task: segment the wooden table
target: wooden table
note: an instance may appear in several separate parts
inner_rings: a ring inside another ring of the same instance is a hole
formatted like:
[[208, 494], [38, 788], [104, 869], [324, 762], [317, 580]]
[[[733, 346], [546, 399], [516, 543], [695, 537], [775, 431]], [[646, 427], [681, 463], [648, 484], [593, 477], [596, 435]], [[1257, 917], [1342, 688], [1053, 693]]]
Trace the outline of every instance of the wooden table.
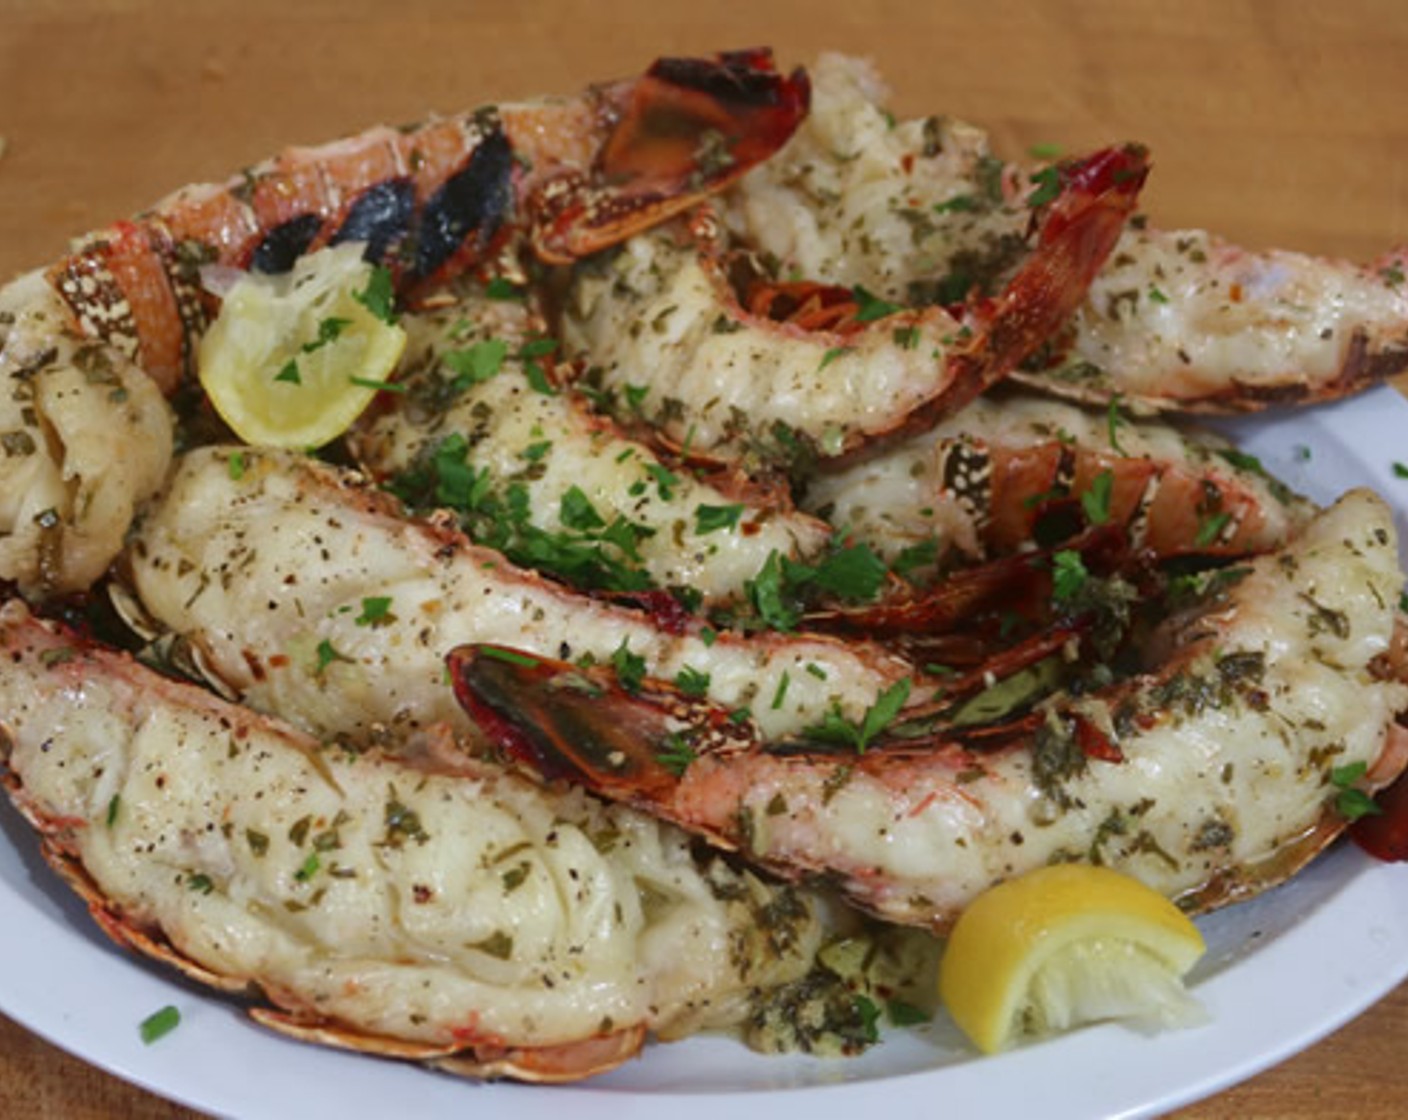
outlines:
[[[493, 100], [576, 88], [590, 80], [632, 73], [654, 56], [768, 42], [789, 65], [837, 47], [874, 57], [891, 81], [899, 114], [945, 111], [986, 125], [1009, 154], [1052, 142], [1069, 151], [1129, 137], [1150, 143], [1157, 163], [1144, 206], [1162, 226], [1199, 225], [1258, 246], [1278, 245], [1366, 260], [1408, 236], [1408, 6], [1393, 0], [1338, 0], [1334, 4], [1143, 0], [953, 3], [834, 0], [721, 6], [672, 0], [527, 0], [517, 3], [212, 0], [181, 4], [139, 0], [0, 0], [0, 278], [53, 259], [70, 236], [136, 210], [186, 181], [218, 178], [291, 142], [316, 142], [381, 121], [396, 123]], [[1296, 1059], [1182, 1113], [1185, 1118], [1408, 1116], [1408, 986], [1403, 986], [1358, 1020]], [[112, 1079], [0, 1019], [0, 1116], [181, 1118], [193, 1114]]]

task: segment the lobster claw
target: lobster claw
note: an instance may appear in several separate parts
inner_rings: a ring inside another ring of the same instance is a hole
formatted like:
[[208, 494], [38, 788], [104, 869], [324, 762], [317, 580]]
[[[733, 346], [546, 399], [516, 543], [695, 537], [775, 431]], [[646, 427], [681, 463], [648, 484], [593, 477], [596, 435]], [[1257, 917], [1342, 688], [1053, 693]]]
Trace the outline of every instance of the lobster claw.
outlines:
[[781, 148], [808, 113], [811, 83], [801, 68], [786, 76], [777, 72], [769, 49], [721, 53], [710, 59], [662, 58], [629, 87], [617, 122], [589, 174], [574, 170], [551, 178], [539, 186], [528, 203], [535, 253], [547, 263], [565, 264], [685, 210], [704, 195], [721, 190]]

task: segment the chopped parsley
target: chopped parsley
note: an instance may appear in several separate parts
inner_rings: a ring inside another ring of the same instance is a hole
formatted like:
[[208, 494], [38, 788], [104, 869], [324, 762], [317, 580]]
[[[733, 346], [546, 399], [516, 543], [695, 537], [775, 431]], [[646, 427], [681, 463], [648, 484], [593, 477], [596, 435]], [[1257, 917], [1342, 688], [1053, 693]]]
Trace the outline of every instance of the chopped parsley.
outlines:
[[1195, 547], [1206, 547], [1218, 541], [1225, 529], [1232, 519], [1232, 515], [1225, 511], [1210, 514], [1200, 521], [1195, 540]]
[[644, 656], [631, 652], [628, 648], [626, 638], [612, 653], [611, 662], [616, 674], [618, 682], [625, 691], [633, 694], [638, 692], [646, 674], [646, 664]]
[[505, 277], [501, 276], [494, 276], [485, 287], [485, 295], [490, 299], [507, 301], [523, 299], [525, 294], [523, 290]]
[[959, 194], [939, 203], [935, 204], [933, 208], [935, 212], [940, 214], [953, 213], [964, 213], [973, 212], [981, 209], [981, 203], [976, 197], [970, 194]]
[[661, 749], [656, 753], [656, 759], [664, 768], [677, 777], [682, 776], [698, 755], [682, 734], [676, 732], [669, 735]]
[[167, 1005], [145, 1018], [139, 1025], [139, 1034], [144, 1044], [150, 1045], [175, 1030], [180, 1023], [181, 1017], [179, 1010], [173, 1005]]
[[1060, 550], [1052, 555], [1053, 597], [1057, 602], [1068, 602], [1076, 597], [1089, 578], [1089, 573], [1079, 552], [1074, 550]]
[[1330, 775], [1331, 782], [1339, 791], [1336, 800], [1336, 808], [1345, 819], [1352, 822], [1366, 816], [1379, 815], [1383, 811], [1368, 793], [1357, 787], [1356, 783], [1363, 778], [1367, 770], [1367, 765], [1363, 760], [1332, 768]]
[[829, 551], [812, 564], [796, 561], [772, 551], [757, 575], [745, 584], [745, 590], [760, 622], [771, 629], [792, 630], [800, 619], [804, 598], [817, 593], [850, 602], [862, 602], [874, 600], [889, 573], [884, 561], [866, 544], [838, 546], [834, 541]]
[[374, 266], [365, 289], [354, 294], [354, 298], [371, 312], [376, 317], [389, 324], [393, 324], [397, 321], [394, 309], [394, 289], [390, 272], [383, 266]]
[[850, 747], [858, 753], [864, 753], [875, 739], [892, 723], [908, 699], [912, 687], [911, 680], [907, 676], [886, 689], [866, 711], [858, 724], [844, 716], [836, 704], [827, 712], [822, 722], [807, 729], [803, 733], [806, 737]]
[[339, 337], [345, 328], [351, 325], [352, 321], [348, 319], [332, 316], [319, 321], [317, 338], [301, 345], [301, 351], [305, 353], [311, 353], [325, 346]]
[[296, 359], [291, 358], [285, 363], [274, 377], [274, 381], [296, 385], [302, 385], [302, 380]]
[[1027, 198], [1027, 206], [1034, 210], [1055, 200], [1061, 192], [1061, 181], [1060, 172], [1057, 167], [1051, 166], [1039, 170], [1030, 176], [1030, 182], [1036, 187]]
[[698, 536], [721, 530], [732, 530], [736, 528], [745, 507], [738, 503], [721, 506], [701, 504], [695, 508], [695, 531]]
[[1109, 444], [1115, 452], [1122, 455], [1126, 453], [1119, 443], [1119, 428], [1127, 422], [1120, 411], [1118, 393], [1110, 400], [1107, 410], [1107, 427]]
[[711, 674], [686, 665], [675, 675], [674, 684], [685, 696], [702, 697], [706, 694], [711, 681]]
[[1089, 524], [1095, 527], [1109, 522], [1111, 510], [1111, 499], [1114, 480], [1113, 470], [1107, 469], [1092, 479], [1090, 488], [1081, 495], [1081, 505]]
[[556, 395], [558, 391], [549, 378], [546, 370], [539, 360], [555, 353], [558, 347], [557, 339], [545, 336], [527, 340], [519, 350], [516, 356], [522, 362], [529, 384], [535, 391], [548, 396]]
[[790, 675], [785, 669], [780, 677], [770, 705], [771, 710], [780, 710], [783, 706], [790, 683]]
[[355, 625], [369, 627], [378, 627], [388, 625], [396, 621], [396, 617], [390, 610], [392, 599], [388, 595], [362, 598], [362, 612], [354, 621]]
[[872, 322], [904, 310], [901, 306], [877, 297], [862, 286], [857, 285], [852, 288], [852, 295], [857, 305], [855, 316], [856, 321], [862, 323]]
[[315, 675], [321, 676], [333, 662], [338, 661], [353, 663], [353, 659], [337, 651], [329, 639], [324, 639], [319, 642], [315, 652], [316, 659], [315, 668]]
[[472, 386], [488, 381], [500, 372], [508, 353], [508, 343], [502, 339], [492, 338], [477, 342], [466, 348], [446, 352], [440, 360], [456, 376], [451, 386], [458, 392], [462, 392]]
[[457, 432], [439, 441], [410, 468], [393, 478], [388, 487], [412, 509], [447, 508], [458, 514], [461, 526], [475, 542], [503, 553], [512, 563], [533, 568], [578, 588], [623, 591], [647, 590], [655, 585], [643, 567], [638, 545], [655, 531], [618, 515], [608, 522], [581, 488], [574, 486], [559, 499], [559, 530], [545, 529], [533, 523], [529, 486], [517, 479], [499, 487], [488, 468], [479, 469], [469, 462], [470, 442]]
[[659, 463], [646, 463], [645, 469], [657, 486], [657, 491], [661, 500], [668, 501], [672, 499], [675, 487], [681, 484], [680, 477]]

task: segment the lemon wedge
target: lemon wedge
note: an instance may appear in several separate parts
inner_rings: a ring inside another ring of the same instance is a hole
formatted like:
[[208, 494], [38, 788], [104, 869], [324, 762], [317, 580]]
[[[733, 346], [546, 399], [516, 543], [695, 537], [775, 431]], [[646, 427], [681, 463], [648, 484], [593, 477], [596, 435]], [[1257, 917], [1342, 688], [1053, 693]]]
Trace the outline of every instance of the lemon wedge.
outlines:
[[1148, 1027], [1188, 1025], [1204, 1019], [1200, 1005], [1187, 993], [1183, 978], [1205, 951], [1205, 943], [1196, 926], [1166, 898], [1132, 877], [1104, 867], [1062, 863], [1040, 869], [995, 886], [977, 897], [959, 917], [946, 946], [938, 974], [940, 995], [953, 1019], [980, 1050], [993, 1054], [1021, 1038], [1055, 1033], [1083, 1023], [1112, 1019], [1130, 1020]]
[[349, 243], [301, 256], [290, 272], [280, 275], [242, 274], [225, 294], [220, 313], [203, 338], [199, 352], [199, 378], [213, 407], [240, 438], [253, 445], [306, 449], [321, 447], [343, 433], [366, 407], [395, 368], [405, 346], [406, 332], [367, 305], [377, 306], [376, 270], [362, 259], [362, 246]]

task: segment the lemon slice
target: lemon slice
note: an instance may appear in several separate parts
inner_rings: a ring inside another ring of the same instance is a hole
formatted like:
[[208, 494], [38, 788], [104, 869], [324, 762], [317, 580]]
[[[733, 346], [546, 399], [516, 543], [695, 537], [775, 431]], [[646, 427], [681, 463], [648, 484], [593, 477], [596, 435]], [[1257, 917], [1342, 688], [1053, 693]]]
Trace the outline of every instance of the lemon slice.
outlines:
[[305, 449], [321, 447], [348, 429], [396, 367], [405, 345], [405, 331], [374, 313], [360, 298], [373, 284], [374, 268], [362, 259], [362, 246], [350, 243], [301, 256], [291, 271], [283, 275], [242, 274], [226, 293], [219, 315], [201, 340], [198, 376], [214, 408], [239, 437], [250, 444]]
[[1202, 1009], [1184, 988], [1183, 977], [1206, 950], [1198, 928], [1166, 898], [1130, 876], [1099, 866], [1063, 864], [1043, 868], [993, 887], [976, 898], [955, 924], [940, 965], [939, 992], [952, 1017], [978, 1048], [989, 1054], [1004, 1049], [1021, 1037], [1054, 1033], [1086, 1022], [1124, 1018], [1151, 1027], [1186, 1025], [1203, 1020]]

